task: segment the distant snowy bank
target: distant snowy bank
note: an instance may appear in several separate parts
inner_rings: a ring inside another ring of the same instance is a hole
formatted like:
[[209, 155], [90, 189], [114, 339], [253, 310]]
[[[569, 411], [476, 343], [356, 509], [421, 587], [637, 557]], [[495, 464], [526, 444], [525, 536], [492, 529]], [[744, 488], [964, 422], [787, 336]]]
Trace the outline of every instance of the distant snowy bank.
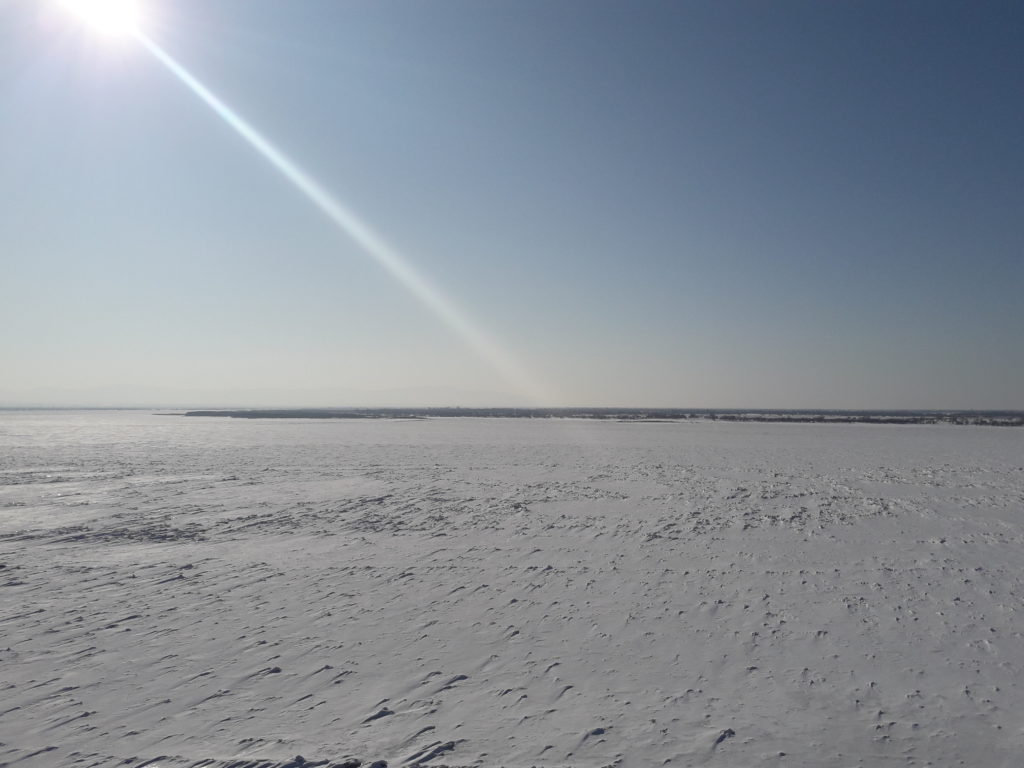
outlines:
[[436, 408], [353, 408], [239, 409], [191, 410], [179, 415], [195, 417], [222, 417], [260, 419], [296, 418], [303, 419], [412, 418], [449, 417], [502, 418], [574, 418], [631, 421], [659, 421], [700, 420], [775, 423], [818, 423], [833, 424], [856, 423], [891, 424], [944, 424], [994, 426], [1024, 426], [1024, 411], [869, 411], [771, 410], [566, 408]]

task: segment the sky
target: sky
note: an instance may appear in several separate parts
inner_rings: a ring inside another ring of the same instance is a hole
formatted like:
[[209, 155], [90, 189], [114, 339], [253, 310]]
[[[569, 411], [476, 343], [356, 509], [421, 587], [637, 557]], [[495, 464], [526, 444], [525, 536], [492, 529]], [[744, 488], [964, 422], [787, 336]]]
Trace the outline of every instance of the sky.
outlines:
[[[799, 408], [1024, 409], [1024, 6], [1021, 2], [704, 0], [138, 0], [144, 39], [99, 34], [55, 0], [0, 0], [0, 405], [532, 405]], [[305, 191], [182, 80], [182, 70], [247, 125], [308, 183]]]

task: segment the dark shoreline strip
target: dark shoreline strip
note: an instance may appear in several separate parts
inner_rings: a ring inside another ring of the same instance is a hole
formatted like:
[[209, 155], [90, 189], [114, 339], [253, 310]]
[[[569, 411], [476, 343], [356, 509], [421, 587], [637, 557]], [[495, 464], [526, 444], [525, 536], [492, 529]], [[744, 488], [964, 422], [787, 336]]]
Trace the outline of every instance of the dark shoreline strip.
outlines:
[[905, 425], [942, 424], [1000, 426], [1024, 426], [1024, 411], [844, 411], [786, 410], [562, 408], [452, 408], [254, 409], [196, 410], [174, 415], [197, 417], [222, 417], [256, 419], [416, 419], [446, 417], [509, 418], [576, 418], [638, 422], [655, 422], [693, 420], [708, 420], [732, 422], [779, 423], [853, 423]]

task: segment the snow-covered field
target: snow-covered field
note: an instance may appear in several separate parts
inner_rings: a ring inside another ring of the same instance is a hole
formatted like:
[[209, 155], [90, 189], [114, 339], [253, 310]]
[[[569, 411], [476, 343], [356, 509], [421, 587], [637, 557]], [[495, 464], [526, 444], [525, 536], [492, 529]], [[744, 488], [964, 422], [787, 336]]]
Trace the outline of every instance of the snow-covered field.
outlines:
[[65, 766], [217, 767], [387, 761], [388, 765], [512, 766], [1020, 766], [1024, 747], [1024, 430], [990, 427], [598, 422], [561, 420], [265, 421], [183, 418], [136, 412], [7, 413], [0, 422], [0, 764], [31, 768]]

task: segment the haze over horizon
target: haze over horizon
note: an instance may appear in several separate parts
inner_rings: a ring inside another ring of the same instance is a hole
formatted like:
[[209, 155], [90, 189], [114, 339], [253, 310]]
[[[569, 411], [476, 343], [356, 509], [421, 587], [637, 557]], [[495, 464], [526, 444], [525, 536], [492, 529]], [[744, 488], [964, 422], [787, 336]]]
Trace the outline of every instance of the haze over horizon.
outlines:
[[21, 401], [0, 403], [0, 410], [75, 410], [79, 409], [140, 410], [223, 410], [254, 409], [307, 411], [398, 409], [521, 409], [525, 412], [540, 409], [592, 410], [715, 411], [840, 412], [844, 411], [874, 413], [899, 412], [993, 412], [1024, 413], [1020, 408], [979, 408], [836, 406], [825, 404], [779, 404], [768, 406], [746, 403], [644, 403], [600, 402], [563, 403], [553, 406], [539, 405], [521, 397], [517, 398], [506, 393], [439, 387], [368, 391], [353, 390], [237, 390], [227, 396], [221, 392], [197, 390], [144, 390], [137, 393], [135, 399], [110, 400], [104, 390], [61, 390], [39, 389], [35, 400], [27, 397]]
[[608, 0], [412, 1], [140, 0], [144, 35], [305, 173], [316, 189], [298, 182], [139, 40], [100, 36], [51, 1], [9, 0], [0, 4], [0, 406], [554, 406], [1024, 410], [1024, 142], [1024, 4], [1008, 2], [612, 2]]

